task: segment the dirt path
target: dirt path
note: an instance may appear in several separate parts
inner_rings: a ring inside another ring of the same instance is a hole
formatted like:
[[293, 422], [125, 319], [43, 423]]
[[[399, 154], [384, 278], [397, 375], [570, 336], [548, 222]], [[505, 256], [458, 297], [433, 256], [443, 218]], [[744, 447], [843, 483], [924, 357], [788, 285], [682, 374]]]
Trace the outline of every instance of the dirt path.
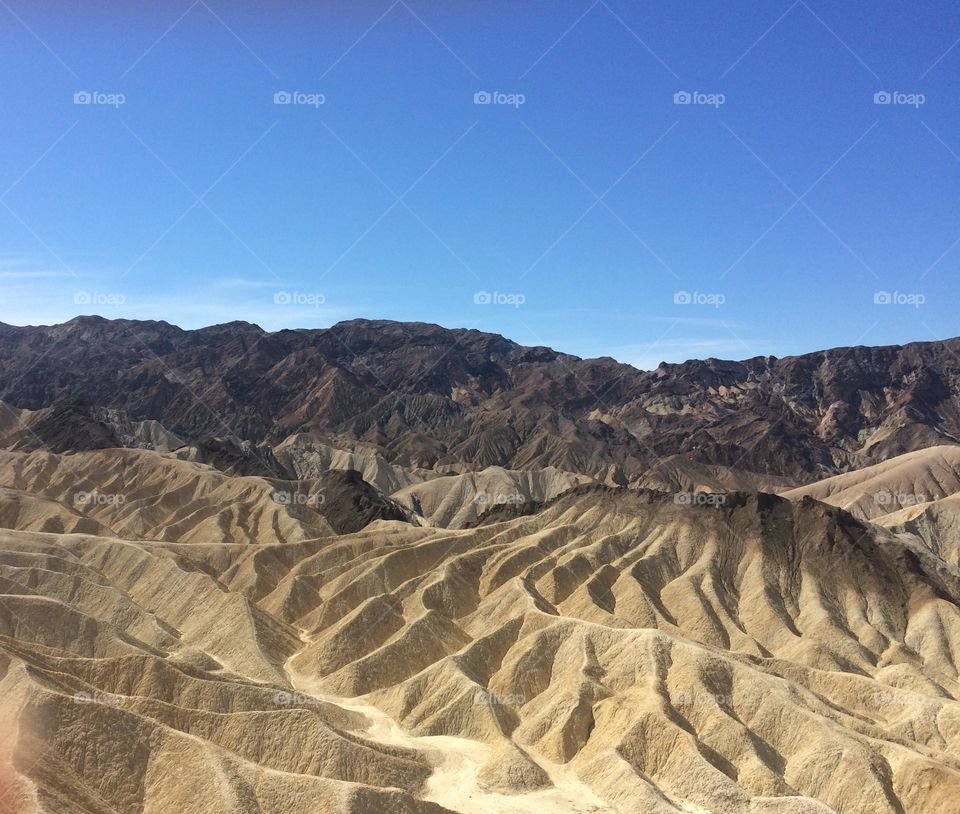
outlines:
[[364, 716], [370, 724], [360, 734], [376, 742], [410, 748], [424, 753], [433, 770], [421, 797], [463, 814], [616, 814], [615, 809], [607, 805], [567, 767], [530, 756], [549, 774], [554, 785], [550, 788], [523, 794], [510, 795], [487, 791], [478, 785], [478, 772], [494, 750], [487, 744], [470, 739], [448, 736], [415, 736], [407, 733], [387, 714], [361, 697], [352, 698], [333, 696], [320, 691], [311, 680], [292, 671], [287, 663], [287, 671], [292, 685], [297, 691]]

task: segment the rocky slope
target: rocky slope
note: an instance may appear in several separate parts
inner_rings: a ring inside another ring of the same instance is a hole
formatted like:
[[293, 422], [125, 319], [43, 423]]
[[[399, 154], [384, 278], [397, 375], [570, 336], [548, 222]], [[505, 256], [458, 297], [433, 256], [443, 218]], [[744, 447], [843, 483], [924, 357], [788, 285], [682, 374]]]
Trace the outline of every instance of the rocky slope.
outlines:
[[531, 515], [456, 532], [379, 519], [358, 533], [269, 546], [127, 541], [84, 533], [0, 532], [0, 696], [5, 717], [6, 793], [18, 812], [347, 812], [600, 814], [950, 812], [960, 796], [960, 573], [917, 543], [813, 500], [735, 493], [709, 505], [679, 503], [667, 494], [586, 484], [563, 494]]
[[356, 471], [326, 471], [313, 478], [292, 481], [251, 476], [228, 476], [212, 467], [144, 450], [124, 449], [63, 455], [44, 452], [24, 453], [0, 452], [0, 511], [11, 515], [9, 528], [55, 532], [82, 531], [139, 540], [240, 544], [289, 543], [355, 531], [378, 519], [408, 520], [409, 512], [365, 482]]
[[903, 455], [861, 470], [833, 477], [804, 487], [783, 491], [784, 496], [795, 499], [808, 495], [827, 503], [845, 508], [858, 517], [900, 532], [915, 535], [929, 548], [953, 566], [960, 566], [960, 446], [939, 446]]

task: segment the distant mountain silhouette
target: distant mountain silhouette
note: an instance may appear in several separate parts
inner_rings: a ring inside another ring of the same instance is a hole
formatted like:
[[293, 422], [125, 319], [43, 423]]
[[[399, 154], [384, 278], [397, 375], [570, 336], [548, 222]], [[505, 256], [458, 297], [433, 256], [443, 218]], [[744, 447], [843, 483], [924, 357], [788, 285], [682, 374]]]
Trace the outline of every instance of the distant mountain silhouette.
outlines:
[[429, 468], [477, 469], [492, 465], [514, 469], [555, 468], [632, 483], [661, 459], [678, 454], [696, 462], [810, 481], [934, 445], [960, 443], [960, 339], [900, 346], [839, 348], [786, 358], [758, 357], [740, 362], [709, 360], [662, 365], [646, 372], [608, 358], [584, 360], [543, 347], [524, 347], [496, 334], [417, 323], [353, 320], [325, 329], [269, 332], [241, 321], [189, 331], [164, 322], [115, 320], [86, 315], [56, 326], [17, 327], [0, 324], [0, 398], [10, 409], [0, 411], [2, 445], [23, 450], [43, 446], [58, 451], [128, 445], [155, 446], [158, 433], [168, 433], [186, 443], [217, 437], [275, 445], [294, 432], [311, 432], [345, 449], [358, 442], [374, 446], [390, 463]]

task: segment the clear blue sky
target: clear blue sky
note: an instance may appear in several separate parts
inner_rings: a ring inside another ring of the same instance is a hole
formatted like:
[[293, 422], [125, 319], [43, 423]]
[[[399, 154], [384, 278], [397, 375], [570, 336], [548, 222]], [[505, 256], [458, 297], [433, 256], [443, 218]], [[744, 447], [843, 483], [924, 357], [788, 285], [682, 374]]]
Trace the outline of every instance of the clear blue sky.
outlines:
[[[164, 319], [189, 328], [243, 318], [268, 328], [325, 326], [353, 317], [417, 320], [484, 329], [584, 356], [608, 355], [643, 366], [705, 356], [785, 355], [838, 345], [896, 343], [957, 335], [958, 268], [960, 264], [960, 7], [947, 0], [929, 2], [608, 0], [567, 2], [439, 2], [423, 0], [254, 4], [208, 0], [139, 4], [4, 0], [0, 5], [0, 63], [5, 81], [0, 132], [0, 320], [15, 324], [52, 323], [83, 313]], [[278, 91], [322, 94], [323, 104], [274, 104]], [[674, 104], [678, 91], [699, 92], [698, 104]], [[75, 104], [74, 93], [99, 92], [93, 104]], [[479, 92], [500, 92], [492, 104], [474, 104]], [[902, 93], [889, 104], [874, 103], [879, 91]], [[892, 304], [874, 304], [878, 292], [897, 293]]]

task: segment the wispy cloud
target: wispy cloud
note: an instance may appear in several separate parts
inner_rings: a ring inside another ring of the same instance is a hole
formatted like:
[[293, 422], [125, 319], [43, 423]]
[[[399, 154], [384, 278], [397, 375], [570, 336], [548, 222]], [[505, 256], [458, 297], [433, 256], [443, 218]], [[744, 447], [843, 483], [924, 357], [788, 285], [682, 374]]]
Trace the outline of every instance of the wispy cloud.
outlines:
[[31, 266], [41, 266], [45, 265], [44, 261], [37, 257], [27, 254], [7, 252], [0, 252], [0, 269], [5, 268], [19, 268]]
[[18, 270], [14, 271], [0, 271], [0, 279], [32, 279], [43, 278], [74, 277], [69, 272], [53, 270]]

